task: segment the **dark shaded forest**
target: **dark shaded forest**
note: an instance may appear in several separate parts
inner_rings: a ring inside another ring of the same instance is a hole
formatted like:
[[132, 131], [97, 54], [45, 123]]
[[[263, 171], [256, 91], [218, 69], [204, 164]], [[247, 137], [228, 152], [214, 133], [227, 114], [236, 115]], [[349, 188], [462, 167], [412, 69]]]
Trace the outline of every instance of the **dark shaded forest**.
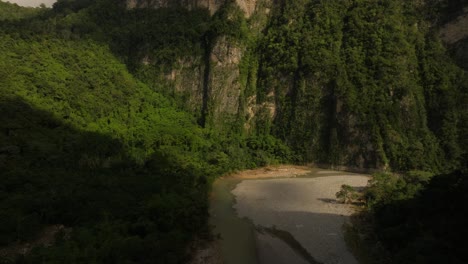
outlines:
[[467, 263], [468, 259], [463, 249], [468, 246], [465, 238], [467, 234], [465, 224], [468, 219], [465, 203], [468, 189], [467, 178], [467, 172], [466, 168], [446, 174], [433, 175], [427, 172], [413, 171], [398, 175], [386, 173], [374, 174], [372, 179], [364, 193], [365, 206], [360, 214], [354, 216], [353, 225], [348, 231], [351, 246], [361, 263], [403, 263]]

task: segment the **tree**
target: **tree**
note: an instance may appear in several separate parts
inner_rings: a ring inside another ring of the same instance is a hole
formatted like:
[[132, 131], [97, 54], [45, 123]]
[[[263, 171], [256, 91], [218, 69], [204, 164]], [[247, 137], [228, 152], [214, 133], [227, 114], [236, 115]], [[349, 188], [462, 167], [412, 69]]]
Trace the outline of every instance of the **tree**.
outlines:
[[342, 203], [352, 203], [357, 197], [358, 196], [355, 189], [351, 186], [344, 184], [343, 184], [340, 191], [336, 193], [336, 199]]

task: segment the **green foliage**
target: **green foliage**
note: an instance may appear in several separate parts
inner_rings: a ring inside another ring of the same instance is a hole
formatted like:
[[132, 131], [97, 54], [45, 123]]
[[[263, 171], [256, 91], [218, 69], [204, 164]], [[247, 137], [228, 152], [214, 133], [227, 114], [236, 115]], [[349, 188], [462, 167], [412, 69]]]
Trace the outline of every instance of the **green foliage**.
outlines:
[[358, 198], [358, 194], [357, 194], [355, 189], [351, 186], [344, 184], [343, 186], [342, 184], [340, 191], [336, 193], [336, 198], [341, 202], [346, 204], [347, 203], [351, 203], [356, 199]]
[[[438, 221], [458, 226], [461, 217], [456, 210], [466, 195], [463, 178], [452, 176], [431, 178], [432, 174], [421, 171], [445, 171], [464, 166], [468, 114], [466, 110], [467, 75], [454, 64], [430, 26], [442, 9], [451, 12], [462, 2], [428, 1], [425, 5], [411, 1], [373, 1], [369, 0], [331, 1], [309, 0], [274, 2], [265, 30], [258, 29], [259, 13], [247, 20], [233, 0], [229, 1], [211, 18], [207, 10], [195, 9], [191, 11], [177, 7], [154, 9], [148, 8], [127, 10], [124, 1], [59, 0], [52, 10], [28, 9], [0, 2], [0, 196], [0, 246], [33, 240], [46, 225], [63, 224], [73, 229], [70, 237], [64, 235], [54, 247], [36, 249], [17, 263], [180, 263], [186, 261], [187, 245], [194, 237], [207, 230], [207, 196], [210, 182], [217, 176], [233, 170], [286, 162], [317, 162], [410, 171], [402, 175], [376, 174], [366, 194], [369, 211], [375, 216], [379, 236], [397, 260], [424, 263], [424, 252], [439, 252], [433, 248], [456, 249], [455, 241], [463, 241], [451, 231], [444, 237]], [[216, 40], [220, 35], [246, 49], [239, 64], [241, 93], [239, 114], [222, 120], [222, 129], [215, 124], [202, 129], [195, 118], [206, 118], [202, 105], [210, 103], [204, 98], [196, 112], [185, 112], [187, 94], [178, 94], [169, 76], [183, 64], [195, 73], [184, 82], [203, 82], [203, 92], [207, 94], [211, 71], [210, 56]], [[247, 106], [252, 98], [257, 105], [256, 116], [247, 116]], [[337, 195], [345, 200], [354, 194], [348, 185]], [[447, 207], [437, 204], [434, 210], [429, 207], [432, 197], [439, 197]], [[455, 215], [453, 219], [437, 217], [435, 209]], [[411, 238], [400, 246], [396, 243], [406, 231]], [[456, 251], [452, 260], [465, 259]], [[244, 120], [253, 128], [246, 134]], [[274, 106], [274, 120], [270, 119], [270, 106]], [[427, 221], [417, 219], [428, 214]], [[423, 252], [416, 257], [411, 251]]]
[[[247, 120], [253, 134], [274, 135], [299, 154], [299, 160], [364, 167], [374, 167], [404, 171], [415, 169], [431, 171], [449, 171], [459, 166], [466, 151], [461, 147], [466, 134], [464, 129], [466, 86], [466, 74], [455, 65], [429, 26], [435, 18], [430, 12], [442, 12], [447, 6], [445, 1], [430, 1], [424, 4], [405, 1], [286, 1], [272, 5], [270, 17], [263, 32], [256, 28], [259, 14], [248, 20], [234, 1], [229, 1], [211, 18], [206, 10], [196, 9], [191, 11], [175, 6], [157, 9], [147, 8], [127, 10], [124, 1], [59, 1], [51, 12], [45, 13], [41, 18], [5, 27], [7, 33], [27, 37], [38, 33], [71, 40], [91, 38], [110, 47], [136, 76], [153, 90], [174, 98], [177, 105], [191, 110], [200, 123], [223, 123], [214, 125], [239, 134]], [[210, 57], [213, 46], [219, 36], [224, 36], [245, 50], [239, 67], [241, 90], [239, 114], [224, 121], [208, 120], [213, 103], [206, 98], [196, 106], [187, 91], [180, 93], [178, 86], [197, 85], [197, 93], [208, 93], [211, 70]], [[252, 99], [260, 106], [254, 118], [246, 110]], [[266, 112], [265, 105], [276, 107], [273, 121]], [[176, 82], [170, 78], [181, 69], [186, 70]]]
[[[202, 160], [203, 154], [211, 144], [189, 115], [174, 108], [171, 102], [135, 80], [111, 54], [108, 49], [92, 41], [68, 41], [38, 37], [29, 41], [3, 34], [0, 39], [1, 54], [0, 71], [4, 77], [0, 83], [0, 108], [2, 113], [0, 125], [0, 152], [2, 170], [0, 180], [2, 228], [0, 244], [4, 246], [15, 241], [28, 241], [35, 238], [44, 227], [54, 224], [61, 224], [73, 228], [72, 238], [63, 240], [57, 247], [35, 251], [22, 261], [26, 263], [79, 261], [109, 263], [134, 261], [141, 262], [141, 254], [151, 244], [153, 255], [144, 257], [146, 262], [163, 259], [165, 263], [176, 263], [185, 257], [185, 246], [195, 234], [206, 229], [208, 180], [210, 165]], [[147, 207], [159, 194], [166, 206], [156, 210], [153, 205]], [[177, 249], [168, 251], [166, 247]]]
[[[144, 57], [158, 67], [166, 65], [171, 66], [180, 58], [203, 54], [203, 35], [206, 31], [209, 25], [209, 17], [206, 11], [202, 10], [190, 12], [184, 9], [137, 9], [123, 14], [123, 16], [117, 18], [122, 25], [120, 28], [115, 28], [115, 24], [109, 25], [111, 32], [109, 37], [112, 39], [112, 47], [117, 53], [122, 54], [133, 67], [138, 67]], [[98, 18], [96, 24], [104, 18]]]
[[[53, 247], [36, 249], [23, 258], [17, 259], [19, 263], [55, 262], [118, 263], [179, 263], [187, 260], [187, 244], [197, 235], [208, 233], [207, 214], [209, 185], [214, 177], [233, 170], [287, 161], [293, 156], [288, 148], [272, 137], [250, 138], [200, 128], [193, 116], [177, 108], [177, 104], [135, 79], [111, 52], [111, 48], [99, 41], [79, 36], [87, 26], [96, 35], [93, 23], [81, 27], [90, 10], [80, 8], [60, 19], [70, 24], [58, 26], [47, 32], [31, 33], [35, 27], [46, 30], [51, 27], [51, 18], [1, 25], [4, 32], [0, 37], [0, 109], [2, 113], [0, 123], [0, 199], [1, 228], [0, 245], [5, 247], [16, 241], [25, 242], [36, 239], [43, 229], [50, 225], [60, 224], [71, 228], [71, 235], [62, 239]], [[81, 28], [78, 32], [64, 34], [67, 26]], [[259, 146], [246, 143], [259, 140]]]
[[38, 15], [44, 12], [44, 8], [39, 8], [23, 7], [16, 5], [18, 4], [13, 4], [7, 1], [0, 1], [0, 21], [2, 21], [2, 23], [5, 23], [5, 20], [18, 20], [30, 18]]
[[429, 23], [421, 13], [421, 9], [430, 7], [403, 1], [284, 1], [274, 10], [260, 48], [260, 65], [257, 98], [262, 102], [269, 102], [267, 94], [274, 93], [277, 113], [273, 128], [274, 134], [282, 139], [306, 159], [330, 164], [343, 164], [361, 167], [391, 168], [398, 171], [405, 171], [414, 169], [434, 171], [451, 170], [459, 165], [463, 153], [461, 139], [466, 137], [459, 124], [463, 106], [457, 95], [465, 94], [464, 74], [447, 55], [445, 48], [427, 27]]
[[3, 36], [0, 45], [6, 52], [2, 61], [3, 70], [8, 72], [8, 65], [18, 65], [2, 84], [4, 97], [8, 94], [18, 96], [41, 109], [55, 114], [58, 118], [62, 118], [77, 128], [86, 131], [104, 133], [122, 141], [132, 151], [136, 148], [144, 148], [147, 156], [152, 154], [157, 147], [177, 145], [183, 149], [191, 150], [198, 147], [202, 133], [188, 115], [175, 109], [170, 101], [157, 94], [152, 92], [144, 85], [135, 81], [131, 75], [127, 73], [125, 67], [112, 57], [108, 50], [90, 41], [73, 42], [48, 39], [31, 40], [27, 42], [12, 38], [8, 36]]
[[432, 173], [423, 171], [409, 171], [402, 175], [398, 175], [387, 173], [375, 173], [369, 183], [365, 194], [368, 207], [371, 208], [385, 205], [397, 201], [411, 199], [421, 191], [429, 182], [433, 175]]
[[467, 246], [466, 239], [467, 233], [464, 227], [467, 220], [467, 212], [466, 205], [468, 190], [467, 175], [459, 171], [449, 174], [430, 177], [428, 173], [413, 172], [398, 178], [390, 175], [377, 175], [370, 188], [370, 196], [371, 206], [370, 211], [373, 221], [373, 229], [379, 241], [389, 253], [392, 263], [404, 264], [409, 263], [466, 263], [467, 259], [464, 250]]
[[210, 102], [200, 102], [204, 107], [187, 103], [187, 94], [178, 94], [174, 85], [189, 85], [195, 81], [183, 79], [181, 84], [176, 84], [167, 77], [180, 68], [189, 66], [206, 72], [193, 76], [203, 82], [201, 89], [207, 90], [211, 66], [209, 62], [211, 49], [218, 36], [225, 36], [246, 49], [239, 67], [242, 87], [239, 116], [233, 117], [237, 125], [221, 125], [237, 132], [243, 125], [247, 99], [255, 95], [257, 104], [267, 103], [276, 105], [275, 121], [260, 111], [253, 120], [247, 117], [256, 133], [271, 134], [280, 138], [300, 155], [300, 160], [365, 167], [391, 168], [400, 171], [415, 169], [437, 171], [454, 169], [459, 165], [464, 151], [460, 146], [463, 139], [463, 100], [457, 95], [465, 94], [464, 75], [447, 56], [445, 49], [431, 31], [427, 29], [428, 22], [423, 11], [430, 9], [441, 10], [442, 6], [413, 4], [402, 1], [288, 1], [274, 6], [264, 36], [251, 34], [250, 21], [245, 19], [240, 9], [232, 2], [226, 3], [211, 19], [205, 9], [189, 11], [176, 7], [153, 9], [149, 8], [126, 10], [124, 3], [102, 0], [95, 3], [87, 1], [61, 1], [41, 20], [25, 23], [19, 32], [30, 31], [52, 34], [68, 39], [89, 38], [108, 43], [112, 51], [119, 55], [133, 73], [153, 90], [174, 97], [177, 105], [196, 109], [194, 116], [203, 121], [209, 113]]
[[244, 17], [244, 13], [234, 1], [227, 1], [216, 13], [213, 17], [211, 21], [210, 28], [208, 33], [214, 38], [218, 36], [228, 36], [234, 39], [242, 41], [247, 41], [249, 36], [249, 31], [246, 19]]

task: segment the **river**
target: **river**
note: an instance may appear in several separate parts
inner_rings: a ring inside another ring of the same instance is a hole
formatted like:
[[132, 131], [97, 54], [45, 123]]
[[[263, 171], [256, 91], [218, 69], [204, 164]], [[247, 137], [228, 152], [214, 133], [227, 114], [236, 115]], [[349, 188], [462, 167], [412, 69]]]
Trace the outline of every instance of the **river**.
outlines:
[[347, 222], [353, 211], [352, 206], [335, 203], [335, 194], [343, 183], [356, 187], [365, 186], [369, 178], [364, 175], [302, 167], [282, 166], [280, 167], [250, 171], [217, 180], [213, 185], [210, 209], [210, 224], [214, 227], [214, 232], [219, 238], [221, 256], [225, 264], [274, 264], [315, 263], [332, 264], [338, 263], [355, 264], [356, 260], [348, 250], [344, 241], [343, 230], [343, 224]]

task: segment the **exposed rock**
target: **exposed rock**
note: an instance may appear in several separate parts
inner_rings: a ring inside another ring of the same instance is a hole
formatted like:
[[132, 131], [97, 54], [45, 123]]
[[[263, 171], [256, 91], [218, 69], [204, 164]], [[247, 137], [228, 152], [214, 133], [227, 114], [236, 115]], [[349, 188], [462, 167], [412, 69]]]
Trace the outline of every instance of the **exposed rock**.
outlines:
[[[227, 1], [225, 0], [169, 0], [127, 0], [127, 8], [143, 8], [148, 7], [157, 8], [176, 7], [180, 6], [186, 8], [190, 10], [197, 8], [204, 8], [209, 10], [212, 15]], [[257, 4], [257, 0], [236, 0], [236, 2], [239, 6], [245, 13], [246, 17], [250, 17], [254, 12]]]
[[268, 100], [269, 98], [273, 102], [269, 102], [257, 103], [256, 100], [257, 99], [256, 95], [249, 97], [247, 101], [246, 117], [246, 121], [244, 125], [244, 127], [247, 131], [251, 129], [255, 121], [255, 117], [256, 117], [261, 113], [266, 113], [265, 117], [269, 119], [269, 120], [273, 120], [275, 118], [276, 114], [276, 105], [274, 102], [274, 98], [275, 96], [273, 92], [267, 95]]
[[441, 38], [448, 46], [455, 60], [459, 66], [468, 71], [468, 7], [464, 9], [462, 14], [456, 17], [447, 23], [439, 29], [439, 34]]
[[257, 4], [257, 0], [236, 0], [236, 2], [239, 6], [244, 12], [246, 16], [246, 17], [250, 17], [254, 12], [256, 9]]
[[[178, 58], [169, 70], [160, 76], [162, 82], [167, 81], [167, 87], [172, 87], [171, 93], [178, 97], [183, 98], [185, 108], [193, 112], [203, 122], [207, 121], [218, 126], [229, 123], [235, 118], [241, 116], [247, 112], [251, 113], [248, 118], [253, 123], [253, 118], [261, 111], [266, 111], [271, 118], [275, 115], [276, 107], [273, 103], [261, 102], [258, 106], [256, 100], [247, 99], [247, 105], [240, 105], [242, 90], [246, 88], [240, 82], [240, 66], [242, 58], [248, 47], [248, 43], [241, 43], [236, 40], [221, 36], [216, 39], [209, 52], [203, 56], [185, 57]], [[197, 8], [206, 8], [213, 14], [228, 1], [226, 0], [127, 0], [127, 8], [160, 8], [181, 7], [191, 10]], [[244, 11], [246, 17], [257, 14], [248, 27], [253, 32], [260, 32], [267, 24], [267, 13], [272, 4], [271, 0], [236, 0], [237, 5]], [[142, 65], [151, 65], [155, 63], [148, 55], [141, 60]], [[270, 98], [269, 102], [274, 102], [274, 94]], [[244, 127], [249, 130], [249, 124]]]
[[143, 8], [148, 7], [157, 8], [174, 7], [178, 7], [178, 6], [186, 8], [190, 10], [197, 8], [205, 8], [209, 10], [211, 14], [215, 13], [219, 8], [226, 0], [166, 0], [127, 0], [127, 4], [128, 8]]
[[239, 98], [241, 90], [241, 85], [239, 81], [240, 72], [239, 65], [244, 51], [240, 44], [228, 39], [225, 35], [217, 40], [214, 46], [210, 57], [211, 65], [209, 84], [209, 95], [210, 101], [214, 102], [212, 110], [214, 120], [220, 119], [227, 114], [237, 114], [239, 106]]
[[468, 8], [464, 8], [464, 14], [463, 14], [459, 16], [455, 19], [444, 25], [441, 29], [439, 33], [442, 40], [448, 44], [453, 44], [468, 37]]
[[203, 74], [205, 70], [205, 65], [203, 65], [201, 58], [188, 57], [179, 59], [177, 64], [172, 70], [169, 75], [166, 75], [166, 80], [173, 81], [174, 87], [174, 92], [179, 95], [185, 97], [185, 105], [187, 108], [197, 112], [201, 112], [202, 103], [203, 99]]

